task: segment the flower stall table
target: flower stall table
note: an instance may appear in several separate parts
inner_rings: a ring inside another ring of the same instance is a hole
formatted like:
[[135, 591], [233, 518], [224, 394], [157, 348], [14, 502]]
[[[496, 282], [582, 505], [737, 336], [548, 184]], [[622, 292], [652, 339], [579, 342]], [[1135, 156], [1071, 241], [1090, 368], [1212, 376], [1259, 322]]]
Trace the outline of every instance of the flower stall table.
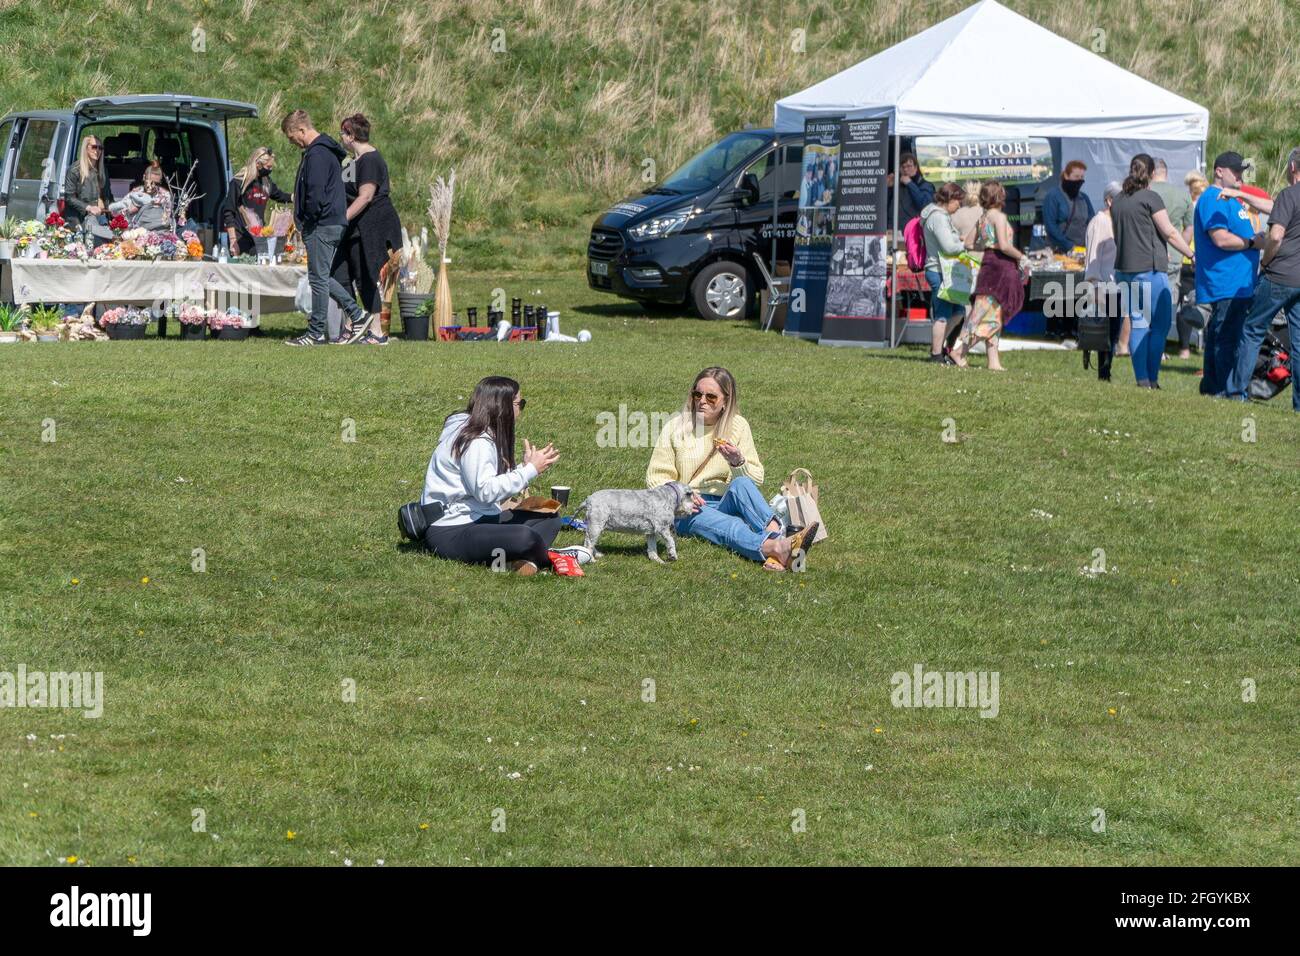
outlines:
[[203, 301], [208, 307], [234, 305], [256, 318], [262, 313], [293, 311], [299, 282], [306, 274], [305, 265], [265, 265], [203, 261], [72, 260], [19, 258], [7, 262], [0, 297], [19, 304], [32, 303], [86, 302], [149, 305], [165, 300]]

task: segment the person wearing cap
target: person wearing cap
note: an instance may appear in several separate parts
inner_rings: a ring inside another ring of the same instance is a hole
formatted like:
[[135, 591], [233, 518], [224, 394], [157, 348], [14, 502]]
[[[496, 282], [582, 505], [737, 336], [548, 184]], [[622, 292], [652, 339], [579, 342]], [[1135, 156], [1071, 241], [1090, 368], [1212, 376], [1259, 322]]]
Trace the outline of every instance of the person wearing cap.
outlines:
[[[1197, 302], [1211, 307], [1205, 331], [1203, 376], [1200, 385], [1201, 394], [1226, 398], [1229, 376], [1236, 367], [1243, 326], [1254, 294], [1260, 249], [1264, 242], [1263, 233], [1256, 233], [1248, 207], [1233, 197], [1243, 184], [1243, 175], [1249, 166], [1237, 152], [1221, 153], [1215, 160], [1213, 181], [1197, 202], [1194, 220], [1194, 235]], [[1234, 190], [1227, 196], [1222, 195], [1225, 189]]]
[[1229, 377], [1227, 387], [1228, 398], [1248, 402], [1248, 390], [1262, 343], [1275, 315], [1282, 310], [1286, 313], [1292, 346], [1290, 363], [1293, 409], [1300, 413], [1300, 394], [1295, 383], [1300, 380], [1300, 362], [1294, 349], [1300, 342], [1300, 146], [1289, 153], [1286, 174], [1288, 186], [1280, 192], [1275, 200], [1254, 204], [1257, 209], [1270, 214], [1265, 243], [1261, 258], [1262, 272], [1243, 325], [1236, 364]]

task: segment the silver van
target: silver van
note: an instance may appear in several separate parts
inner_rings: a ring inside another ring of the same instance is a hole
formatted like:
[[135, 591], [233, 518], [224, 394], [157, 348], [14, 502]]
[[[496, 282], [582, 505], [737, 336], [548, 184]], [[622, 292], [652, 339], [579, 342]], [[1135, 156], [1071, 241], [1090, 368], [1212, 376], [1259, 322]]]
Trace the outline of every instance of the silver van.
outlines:
[[63, 186], [69, 165], [77, 161], [81, 138], [92, 132], [104, 142], [104, 159], [113, 199], [120, 199], [139, 178], [150, 161], [158, 159], [165, 174], [182, 184], [191, 169], [201, 199], [190, 209], [190, 218], [213, 229], [232, 173], [228, 148], [228, 120], [258, 117], [257, 107], [248, 103], [170, 93], [89, 98], [78, 101], [70, 110], [36, 110], [11, 113], [0, 119], [0, 219], [43, 219], [53, 210], [63, 211]]

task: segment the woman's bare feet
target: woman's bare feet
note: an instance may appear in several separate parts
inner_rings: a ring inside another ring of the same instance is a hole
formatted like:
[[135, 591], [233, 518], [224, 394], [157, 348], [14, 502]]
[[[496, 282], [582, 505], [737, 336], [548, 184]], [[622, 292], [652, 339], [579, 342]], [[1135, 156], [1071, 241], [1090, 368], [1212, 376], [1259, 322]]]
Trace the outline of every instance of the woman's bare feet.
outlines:
[[785, 537], [775, 537], [763, 541], [760, 550], [765, 557], [777, 560], [783, 567], [788, 566], [791, 552], [790, 539]]

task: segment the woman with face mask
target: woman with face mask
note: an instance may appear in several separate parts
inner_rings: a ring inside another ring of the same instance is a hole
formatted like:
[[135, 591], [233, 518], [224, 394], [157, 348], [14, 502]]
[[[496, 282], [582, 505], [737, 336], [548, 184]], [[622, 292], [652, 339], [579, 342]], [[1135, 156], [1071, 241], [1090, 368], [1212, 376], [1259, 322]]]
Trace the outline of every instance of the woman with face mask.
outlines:
[[1043, 223], [1053, 251], [1066, 254], [1076, 247], [1085, 247], [1087, 227], [1096, 214], [1091, 199], [1082, 191], [1087, 167], [1082, 161], [1072, 160], [1066, 164], [1057, 187], [1050, 191], [1044, 200], [1042, 209]]
[[253, 236], [247, 231], [248, 223], [242, 210], [247, 210], [258, 223], [264, 222], [265, 210], [269, 200], [289, 204], [293, 202], [293, 197], [279, 188], [270, 177], [275, 165], [275, 156], [270, 148], [263, 146], [255, 149], [244, 166], [235, 174], [228, 187], [226, 197], [220, 212], [220, 226], [228, 238], [230, 255], [251, 254], [254, 248]]

